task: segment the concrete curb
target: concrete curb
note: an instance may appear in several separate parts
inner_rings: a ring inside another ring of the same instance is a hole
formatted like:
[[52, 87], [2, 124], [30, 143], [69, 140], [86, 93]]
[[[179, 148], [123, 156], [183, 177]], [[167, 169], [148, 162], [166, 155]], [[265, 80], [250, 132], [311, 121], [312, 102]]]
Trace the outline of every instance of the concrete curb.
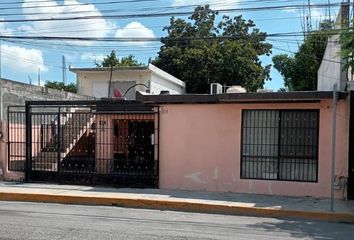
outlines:
[[187, 201], [151, 199], [143, 198], [139, 199], [135, 198], [100, 197], [98, 197], [59, 195], [43, 194], [21, 193], [0, 193], [0, 201], [14, 201], [37, 202], [53, 203], [70, 204], [89, 205], [114, 206], [136, 208], [183, 211], [190, 212], [235, 215], [256, 216], [268, 217], [293, 218], [338, 222], [354, 223], [354, 214], [346, 213], [316, 212], [269, 208], [251, 207], [239, 206], [223, 204], [213, 204]]

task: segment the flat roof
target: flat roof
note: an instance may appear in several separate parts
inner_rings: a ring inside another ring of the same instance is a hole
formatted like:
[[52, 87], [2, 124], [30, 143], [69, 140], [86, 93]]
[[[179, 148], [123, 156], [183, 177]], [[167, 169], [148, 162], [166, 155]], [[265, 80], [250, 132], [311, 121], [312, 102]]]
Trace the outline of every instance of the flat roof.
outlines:
[[[73, 67], [69, 68], [70, 71], [75, 73], [78, 72], [90, 72], [97, 71], [95, 72], [110, 71], [111, 69], [111, 67], [102, 67], [84, 68], [78, 68]], [[148, 66], [128, 66], [124, 67], [112, 67], [113, 71], [126, 70], [149, 70]]]
[[[333, 92], [327, 91], [307, 91], [305, 92], [278, 92], [256, 93], [229, 93], [213, 95], [205, 94], [196, 94], [174, 95], [153, 95], [143, 94], [139, 92], [136, 92], [136, 100], [143, 103], [168, 104], [182, 104], [205, 103], [271, 103], [284, 102], [288, 103], [297, 102], [318, 102], [324, 99], [333, 99]], [[338, 99], [345, 99], [347, 96], [347, 92], [338, 92]]]

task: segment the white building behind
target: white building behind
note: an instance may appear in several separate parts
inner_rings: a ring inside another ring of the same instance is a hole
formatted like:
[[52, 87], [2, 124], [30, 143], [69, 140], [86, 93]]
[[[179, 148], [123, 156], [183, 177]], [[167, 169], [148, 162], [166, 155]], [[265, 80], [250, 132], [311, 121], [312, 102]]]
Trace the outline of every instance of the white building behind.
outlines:
[[[146, 92], [146, 90], [150, 90], [150, 94], [160, 94], [161, 91], [167, 91], [171, 94], [184, 94], [186, 91], [186, 86], [184, 82], [151, 64], [147, 66], [119, 67], [109, 68], [111, 67], [89, 68], [70, 68], [70, 71], [76, 73], [77, 83], [77, 93], [80, 94], [100, 98], [115, 97], [114, 90], [118, 90], [123, 94], [127, 92], [125, 96], [127, 100], [135, 100], [135, 92], [138, 91]], [[109, 91], [109, 85], [111, 85], [110, 92]]]
[[[317, 91], [333, 91], [333, 85], [337, 83], [338, 91], [353, 90], [354, 88], [353, 76], [351, 76], [351, 70], [347, 71], [344, 70], [345, 61], [340, 54], [341, 50], [341, 46], [339, 34], [337, 35], [329, 36], [325, 53], [318, 71]], [[349, 15], [349, 6], [347, 3], [343, 3], [339, 11], [335, 24], [335, 29], [339, 29], [346, 24], [345, 21], [348, 21]]]

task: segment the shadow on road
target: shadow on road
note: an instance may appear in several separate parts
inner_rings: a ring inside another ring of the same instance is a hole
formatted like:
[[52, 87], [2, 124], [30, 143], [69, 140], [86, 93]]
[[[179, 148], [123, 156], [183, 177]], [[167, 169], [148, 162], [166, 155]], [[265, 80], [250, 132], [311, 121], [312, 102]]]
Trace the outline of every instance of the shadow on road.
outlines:
[[340, 223], [331, 223], [315, 221], [285, 220], [287, 221], [271, 222], [267, 222], [252, 224], [247, 225], [248, 227], [259, 230], [269, 232], [275, 232], [280, 231], [289, 233], [293, 238], [297, 238], [301, 239], [306, 238], [306, 239], [325, 240], [336, 240], [341, 239], [354, 240], [354, 224], [349, 224], [349, 232], [348, 229], [348, 224]]

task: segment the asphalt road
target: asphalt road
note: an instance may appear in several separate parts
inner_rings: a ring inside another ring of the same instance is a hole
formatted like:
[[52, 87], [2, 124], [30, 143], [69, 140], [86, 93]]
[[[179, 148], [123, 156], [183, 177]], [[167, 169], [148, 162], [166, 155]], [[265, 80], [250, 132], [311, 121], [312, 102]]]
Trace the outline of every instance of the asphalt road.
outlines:
[[54, 204], [11, 202], [0, 202], [0, 240], [29, 239], [42, 239], [49, 240], [62, 239], [82, 239], [86, 240], [113, 239], [135, 240], [140, 239], [148, 240], [153, 239], [201, 239], [205, 240], [214, 239], [244, 239], [251, 240], [270, 239], [275, 240], [280, 239], [284, 240], [291, 239], [354, 239], [354, 225], [348, 224], [320, 222], [301, 220], [284, 220], [269, 218], [246, 217], [165, 211], [121, 208], [117, 207], [83, 206]]

